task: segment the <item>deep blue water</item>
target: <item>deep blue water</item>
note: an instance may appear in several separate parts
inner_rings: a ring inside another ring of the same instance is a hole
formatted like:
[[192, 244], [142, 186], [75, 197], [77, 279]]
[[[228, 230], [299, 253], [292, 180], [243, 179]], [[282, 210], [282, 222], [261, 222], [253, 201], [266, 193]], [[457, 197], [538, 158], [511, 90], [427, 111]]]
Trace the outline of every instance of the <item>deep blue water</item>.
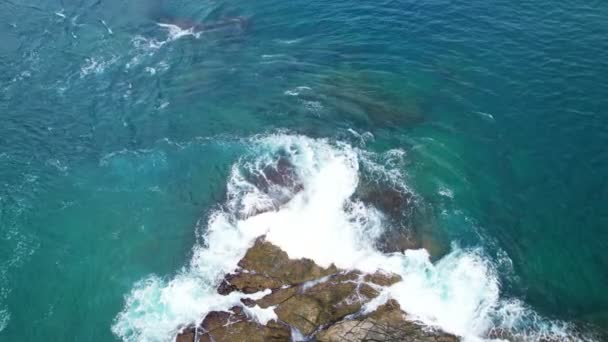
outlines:
[[[372, 133], [365, 150], [380, 153], [399, 148], [407, 155], [401, 168], [409, 186], [422, 198], [436, 233], [459, 246], [481, 247], [499, 270], [502, 296], [521, 299], [544, 317], [572, 322], [582, 331], [602, 331], [608, 327], [608, 117], [608, 6], [605, 2], [561, 1], [522, 2], [504, 1], [242, 1], [5, 1], [0, 2], [0, 321], [0, 340], [108, 341], [118, 339], [110, 329], [135, 283], [151, 273], [170, 278], [189, 262], [205, 214], [223, 200], [229, 170], [248, 147], [247, 137], [279, 131], [358, 144], [357, 134]], [[175, 36], [158, 21], [185, 26], [198, 24], [202, 34]]]

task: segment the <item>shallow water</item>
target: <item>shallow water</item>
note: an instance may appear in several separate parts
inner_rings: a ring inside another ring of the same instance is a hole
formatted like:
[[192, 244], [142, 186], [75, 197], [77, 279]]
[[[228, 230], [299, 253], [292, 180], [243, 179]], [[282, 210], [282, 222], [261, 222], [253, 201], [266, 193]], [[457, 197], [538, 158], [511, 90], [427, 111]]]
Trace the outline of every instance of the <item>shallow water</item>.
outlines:
[[[525, 308], [521, 326], [513, 331], [543, 330], [532, 321], [574, 326], [560, 332], [598, 332], [608, 326], [608, 232], [607, 199], [608, 87], [603, 79], [608, 75], [607, 4], [571, 1], [537, 3], [442, 1], [222, 2], [200, 1], [104, 1], [0, 2], [0, 235], [0, 340], [150, 340], [171, 332], [171, 322], [201, 314], [204, 308], [181, 305], [206, 298], [204, 265], [217, 265], [203, 257], [214, 215], [231, 211], [219, 206], [226, 203], [234, 170], [250, 161], [263, 160], [292, 145], [309, 152], [317, 164], [295, 163], [303, 179], [313, 181], [328, 164], [338, 167], [325, 180], [336, 187], [349, 174], [354, 184], [343, 184], [341, 201], [367, 179], [379, 179], [415, 193], [418, 214], [403, 218], [450, 246], [452, 252], [433, 264], [415, 252], [401, 271], [413, 279], [404, 292], [418, 290], [430, 302], [436, 300], [426, 277], [415, 287], [417, 276], [429, 271], [446, 295], [436, 311], [404, 297], [399, 300], [427, 322], [481, 336], [518, 308]], [[168, 300], [153, 296], [180, 279], [194, 287], [171, 293]], [[354, 156], [357, 167], [324, 159], [325, 154]], [[367, 265], [352, 258], [332, 261], [359, 268]], [[146, 306], [131, 305], [139, 293], [149, 294]], [[321, 263], [327, 256], [292, 248], [291, 254], [308, 253]], [[457, 303], [489, 308], [486, 316]], [[479, 286], [480, 295], [463, 292], [471, 283]], [[158, 321], [168, 322], [165, 331], [151, 331]], [[325, 216], [343, 222], [338, 208]], [[343, 226], [340, 235], [358, 232], [352, 225]], [[277, 235], [276, 241], [289, 251], [290, 242]], [[302, 205], [303, 212], [315, 212], [315, 206]], [[363, 215], [372, 223], [375, 210]], [[380, 231], [390, 224], [371, 225]], [[158, 21], [182, 26], [158, 26]]]

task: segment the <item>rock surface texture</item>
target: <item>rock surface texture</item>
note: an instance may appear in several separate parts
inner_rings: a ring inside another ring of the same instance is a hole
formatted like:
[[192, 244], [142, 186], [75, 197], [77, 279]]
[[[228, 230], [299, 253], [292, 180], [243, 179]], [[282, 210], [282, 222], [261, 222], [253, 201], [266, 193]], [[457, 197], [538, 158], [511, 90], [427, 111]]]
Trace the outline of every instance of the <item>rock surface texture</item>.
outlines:
[[[379, 296], [383, 288], [401, 281], [401, 276], [379, 272], [367, 274], [357, 271], [344, 271], [332, 266], [324, 268], [307, 259], [290, 259], [284, 251], [259, 237], [238, 264], [239, 268], [224, 278], [217, 290], [223, 296], [235, 291], [248, 294], [270, 289], [269, 294], [257, 300], [242, 299], [243, 306], [236, 306], [227, 311], [215, 311], [208, 313], [198, 326], [185, 328], [176, 337], [176, 342], [183, 342], [298, 341], [340, 342], [377, 341], [422, 341], [445, 342], [460, 341], [455, 336], [421, 326], [408, 320], [396, 301], [390, 300], [369, 314], [360, 314], [364, 305]], [[262, 325], [246, 315], [243, 307], [273, 308], [277, 318]]]

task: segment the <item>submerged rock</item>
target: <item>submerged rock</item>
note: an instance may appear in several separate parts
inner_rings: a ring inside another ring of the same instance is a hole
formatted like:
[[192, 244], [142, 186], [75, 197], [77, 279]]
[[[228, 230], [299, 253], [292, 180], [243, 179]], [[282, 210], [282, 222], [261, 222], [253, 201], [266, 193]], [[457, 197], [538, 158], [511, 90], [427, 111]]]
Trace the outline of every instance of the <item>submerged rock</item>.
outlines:
[[302, 189], [302, 185], [296, 173], [295, 166], [287, 158], [282, 156], [278, 160], [275, 165], [271, 164], [264, 167], [262, 171], [254, 176], [253, 182], [261, 191], [269, 192], [273, 186], [277, 186], [289, 189], [296, 192]]
[[363, 306], [379, 296], [382, 290], [402, 280], [400, 275], [378, 271], [369, 275], [356, 270], [347, 271], [337, 269], [334, 265], [324, 269], [308, 259], [290, 259], [286, 253], [262, 237], [257, 239], [238, 264], [239, 268], [226, 276], [217, 290], [223, 295], [236, 291], [248, 294], [270, 289], [271, 293], [259, 299], [244, 298], [240, 301], [247, 307], [273, 308], [276, 318], [263, 325], [246, 315], [242, 306], [236, 306], [227, 311], [214, 311], [207, 314], [199, 326], [186, 328], [176, 338], [176, 342], [213, 341], [217, 342], [228, 341], [292, 341], [292, 331], [308, 340], [327, 341], [437, 341], [447, 342], [458, 341], [457, 337], [425, 328], [406, 320], [406, 316], [395, 301], [390, 301], [368, 314], [361, 315]]
[[253, 216], [269, 211], [276, 210], [282, 205], [292, 199], [294, 195], [303, 190], [303, 185], [297, 174], [295, 167], [288, 158], [284, 156], [280, 156], [278, 160], [265, 166], [260, 169], [246, 171], [245, 177], [250, 184], [254, 186], [261, 192], [268, 196], [269, 202], [250, 208], [248, 212], [244, 214], [242, 218]]
[[425, 248], [433, 260], [437, 260], [449, 251], [449, 246], [446, 240], [439, 236], [437, 230], [430, 227], [428, 219], [424, 214], [422, 208], [418, 207], [413, 194], [403, 189], [398, 189], [386, 184], [382, 184], [375, 182], [362, 182], [357, 189], [356, 194], [357, 198], [363, 202], [373, 206], [385, 214], [389, 223], [387, 228], [380, 236], [376, 242], [376, 247], [384, 253], [402, 252], [406, 250]]

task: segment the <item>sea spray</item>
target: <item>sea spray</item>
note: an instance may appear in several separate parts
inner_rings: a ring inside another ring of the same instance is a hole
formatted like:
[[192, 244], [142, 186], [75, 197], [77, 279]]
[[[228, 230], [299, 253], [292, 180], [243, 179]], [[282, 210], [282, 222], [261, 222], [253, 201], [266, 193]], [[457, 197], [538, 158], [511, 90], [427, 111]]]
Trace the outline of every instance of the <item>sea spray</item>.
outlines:
[[[124, 341], [169, 341], [181, 327], [199, 322], [209, 311], [226, 309], [238, 303], [243, 294], [218, 295], [216, 288], [225, 273], [232, 271], [256, 238], [265, 234], [267, 240], [287, 252], [290, 258], [310, 258], [323, 267], [333, 264], [342, 269], [358, 269], [369, 273], [381, 269], [401, 275], [404, 280], [384, 290], [379, 299], [395, 298], [412, 319], [461, 336], [468, 340], [480, 340], [497, 330], [528, 340], [536, 340], [539, 336], [555, 337], [568, 336], [570, 327], [565, 324], [545, 320], [515, 300], [501, 299], [499, 280], [492, 264], [481, 249], [464, 249], [454, 245], [451, 252], [436, 263], [432, 263], [426, 250], [408, 250], [403, 253], [382, 253], [375, 248], [375, 241], [385, 228], [384, 214], [373, 206], [356, 200], [353, 195], [358, 185], [362, 164], [374, 164], [370, 155], [345, 143], [285, 134], [252, 137], [250, 154], [242, 157], [232, 169], [227, 185], [227, 204], [210, 213], [202, 244], [194, 247], [194, 255], [189, 265], [168, 281], [152, 276], [137, 283], [127, 297], [124, 309], [117, 317], [112, 329]], [[287, 158], [301, 186], [283, 189], [291, 198], [278, 206], [268, 190], [251, 181], [251, 175], [263, 175], [266, 167], [278, 163], [283, 158]], [[272, 313], [252, 308], [250, 314], [264, 322], [272, 317]], [[379, 176], [399, 181], [398, 170], [392, 169]], [[365, 169], [384, 173], [385, 167], [378, 165], [365, 165]], [[367, 310], [383, 303], [379, 300], [366, 305]], [[265, 295], [257, 292], [256, 298]]]

